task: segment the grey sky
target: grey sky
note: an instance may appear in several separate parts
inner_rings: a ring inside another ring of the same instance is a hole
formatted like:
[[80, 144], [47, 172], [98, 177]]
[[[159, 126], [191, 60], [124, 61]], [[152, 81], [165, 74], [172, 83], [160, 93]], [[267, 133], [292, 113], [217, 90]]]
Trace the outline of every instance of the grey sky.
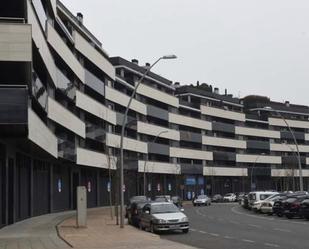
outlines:
[[195, 84], [197, 80], [208, 83], [219, 87], [222, 94], [227, 87], [229, 93], [242, 97], [249, 94], [266, 95], [277, 101], [289, 100], [294, 103], [309, 105], [309, 4], [308, 0], [73, 0], [61, 0], [74, 14], [79, 11], [84, 14], [84, 23], [103, 44], [103, 48], [112, 56], [121, 56], [127, 59], [137, 58], [141, 64], [152, 62], [161, 55], [173, 53], [180, 57], [176, 60], [160, 62], [153, 71], [173, 81], [178, 81], [182, 84]]

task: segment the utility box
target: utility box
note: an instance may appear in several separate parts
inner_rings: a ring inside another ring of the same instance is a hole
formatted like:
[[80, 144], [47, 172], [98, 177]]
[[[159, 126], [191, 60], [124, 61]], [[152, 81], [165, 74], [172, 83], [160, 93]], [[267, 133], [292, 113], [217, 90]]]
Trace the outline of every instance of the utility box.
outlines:
[[87, 223], [87, 196], [86, 187], [84, 186], [78, 186], [77, 189], [77, 226], [78, 228], [82, 227], [86, 227]]

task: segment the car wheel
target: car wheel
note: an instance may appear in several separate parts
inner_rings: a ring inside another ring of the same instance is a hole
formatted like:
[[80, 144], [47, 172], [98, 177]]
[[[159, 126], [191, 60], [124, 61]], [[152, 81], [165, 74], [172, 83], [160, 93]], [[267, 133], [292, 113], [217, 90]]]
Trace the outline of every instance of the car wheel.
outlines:
[[188, 233], [189, 231], [188, 227], [187, 229], [183, 229], [182, 232], [184, 233]]
[[279, 217], [283, 217], [283, 214], [281, 213], [277, 213], [278, 218]]
[[305, 219], [309, 220], [309, 216], [305, 216]]
[[291, 214], [286, 214], [286, 216], [288, 219], [292, 219], [293, 217], [293, 215]]
[[196, 204], [194, 204], [192, 205], [196, 206]]

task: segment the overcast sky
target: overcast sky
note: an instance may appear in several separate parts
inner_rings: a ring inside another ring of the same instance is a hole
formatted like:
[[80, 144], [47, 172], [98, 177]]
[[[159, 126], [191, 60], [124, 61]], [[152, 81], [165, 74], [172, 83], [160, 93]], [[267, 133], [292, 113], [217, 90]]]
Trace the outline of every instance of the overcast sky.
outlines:
[[84, 15], [84, 23], [89, 29], [103, 44], [103, 48], [112, 56], [120, 56], [130, 60], [136, 57], [142, 65], [146, 62], [152, 62], [162, 55], [169, 54], [177, 54], [178, 60], [161, 61], [153, 71], [173, 81], [178, 81], [182, 84], [195, 84], [197, 80], [211, 84], [220, 88], [222, 94], [227, 87], [228, 91], [238, 97], [243, 97], [249, 94], [255, 94], [268, 96], [277, 101], [289, 100], [293, 103], [309, 105], [309, 0], [304, 0], [61, 0], [74, 13], [81, 11]]

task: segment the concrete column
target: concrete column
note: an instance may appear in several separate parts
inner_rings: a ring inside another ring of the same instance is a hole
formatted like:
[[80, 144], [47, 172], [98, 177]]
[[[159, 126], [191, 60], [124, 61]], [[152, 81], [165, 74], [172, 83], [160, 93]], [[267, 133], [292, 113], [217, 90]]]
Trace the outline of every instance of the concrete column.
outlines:
[[78, 186], [77, 189], [77, 226], [78, 228], [87, 226], [87, 196], [86, 187], [84, 186]]
[[49, 170], [50, 170], [49, 174], [50, 178], [50, 182], [49, 186], [50, 190], [50, 199], [49, 197], [50, 203], [49, 201], [50, 207], [49, 207], [51, 214], [53, 211], [53, 199], [54, 195], [53, 186], [54, 182], [53, 181], [53, 171], [54, 165], [52, 164], [50, 164]]

